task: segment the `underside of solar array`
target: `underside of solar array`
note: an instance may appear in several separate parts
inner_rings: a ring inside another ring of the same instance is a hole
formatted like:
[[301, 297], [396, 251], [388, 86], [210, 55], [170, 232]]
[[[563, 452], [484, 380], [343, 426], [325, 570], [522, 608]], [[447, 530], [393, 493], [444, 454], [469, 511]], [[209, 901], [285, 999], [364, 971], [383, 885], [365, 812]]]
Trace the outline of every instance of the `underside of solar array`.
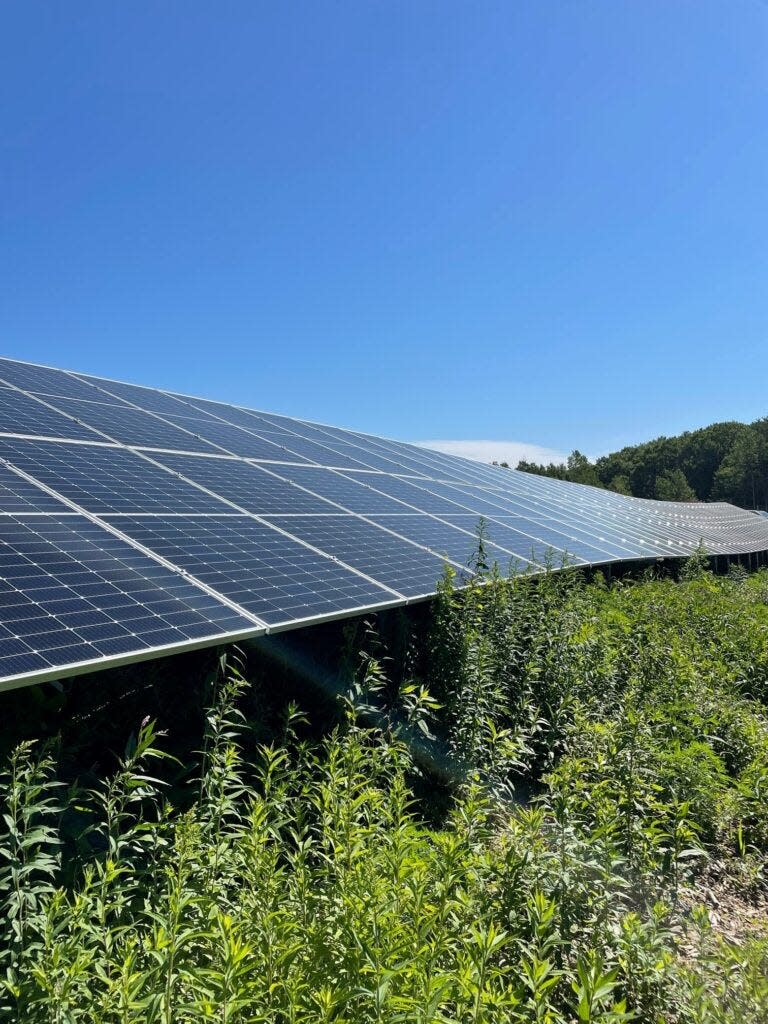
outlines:
[[682, 504], [635, 499], [590, 487], [481, 464], [392, 440], [222, 403], [0, 358], [0, 690], [193, 648], [208, 646], [417, 601], [432, 596], [448, 562], [462, 581], [477, 545], [478, 520], [483, 519], [486, 557], [508, 573], [540, 572], [549, 567], [688, 557], [702, 540], [711, 555], [768, 551], [768, 519], [726, 504]]

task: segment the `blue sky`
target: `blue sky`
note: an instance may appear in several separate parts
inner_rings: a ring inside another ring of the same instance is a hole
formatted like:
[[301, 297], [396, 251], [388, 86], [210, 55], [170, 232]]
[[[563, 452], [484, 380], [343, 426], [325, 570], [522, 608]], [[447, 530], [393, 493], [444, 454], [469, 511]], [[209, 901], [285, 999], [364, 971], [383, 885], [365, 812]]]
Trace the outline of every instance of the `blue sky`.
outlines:
[[725, 418], [752, 419], [768, 413], [768, 5], [760, 0], [522, 0], [495, 2], [364, 0], [279, 4], [263, 2], [9, 2], [0, 11], [0, 333], [2, 354], [215, 397], [407, 439], [509, 439], [592, 453]]

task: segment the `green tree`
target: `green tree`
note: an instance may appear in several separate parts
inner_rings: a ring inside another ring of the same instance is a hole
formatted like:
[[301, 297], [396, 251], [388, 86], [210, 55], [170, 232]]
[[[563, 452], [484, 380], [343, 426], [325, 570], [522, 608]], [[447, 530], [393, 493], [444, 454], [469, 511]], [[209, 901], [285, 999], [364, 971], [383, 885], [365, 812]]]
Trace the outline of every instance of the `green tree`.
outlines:
[[607, 488], [619, 494], [632, 495], [629, 478], [623, 474], [618, 474], [613, 477]]
[[752, 427], [739, 422], [723, 422], [713, 424], [705, 428], [683, 434], [680, 439], [680, 445], [678, 453], [678, 464], [700, 500], [709, 500], [712, 496], [715, 473], [738, 439], [752, 431]]
[[660, 500], [688, 502], [697, 500], [696, 495], [681, 469], [677, 468], [663, 472], [656, 478], [655, 489], [655, 497]]
[[602, 487], [602, 483], [595, 467], [584, 454], [578, 450], [574, 450], [568, 457], [567, 462], [568, 479], [574, 482], [600, 487]]
[[761, 443], [758, 424], [763, 425], [766, 420], [756, 423], [753, 429], [739, 437], [715, 474], [713, 490], [713, 497], [751, 508], [755, 508], [765, 504], [766, 478], [768, 474], [768, 438]]

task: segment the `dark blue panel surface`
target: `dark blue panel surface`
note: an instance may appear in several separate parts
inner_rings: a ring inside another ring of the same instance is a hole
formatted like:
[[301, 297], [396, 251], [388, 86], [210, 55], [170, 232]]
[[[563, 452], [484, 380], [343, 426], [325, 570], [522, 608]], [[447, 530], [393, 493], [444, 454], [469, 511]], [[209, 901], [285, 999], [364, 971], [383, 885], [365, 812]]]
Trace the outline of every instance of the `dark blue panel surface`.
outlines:
[[[599, 563], [612, 560], [618, 556], [595, 545], [590, 545], [561, 531], [539, 524], [531, 524], [528, 530], [518, 530], [505, 526], [498, 520], [486, 520], [486, 528], [488, 537], [500, 545], [511, 548], [512, 544], [525, 545], [529, 536], [533, 538], [539, 550], [543, 547], [549, 547], [560, 556], [563, 551], [577, 560]], [[557, 557], [554, 562], [557, 566]]]
[[148, 548], [180, 567], [271, 625], [348, 612], [394, 600], [391, 593], [254, 519], [244, 516], [227, 518], [213, 517], [199, 518], [121, 517], [117, 522], [121, 530]]
[[0, 359], [0, 379], [28, 391], [41, 394], [79, 398], [88, 400], [97, 397], [97, 392], [85, 382], [60, 370], [4, 359]]
[[56, 512], [63, 513], [69, 511], [69, 507], [34, 484], [30, 482], [0, 463], [0, 512], [5, 513], [34, 512]]
[[[91, 393], [90, 400], [108, 402], [107, 394], [113, 395], [145, 410], [163, 415], [170, 414], [180, 415], [189, 414], [195, 415], [195, 411], [181, 400], [156, 389], [119, 382], [115, 382], [86, 375], [78, 374], [79, 378], [99, 389], [102, 394], [96, 393]], [[197, 413], [198, 417], [204, 414]]]
[[279, 474], [337, 504], [352, 512], [364, 514], [371, 513], [403, 512], [407, 510], [402, 504], [374, 489], [380, 476], [374, 473], [363, 473], [346, 476], [334, 470], [316, 467], [296, 467], [280, 466], [275, 469]]
[[445, 563], [441, 558], [354, 516], [342, 515], [338, 516], [284, 518], [274, 517], [270, 520], [300, 539], [335, 557], [407, 597], [413, 597], [433, 593], [437, 583], [443, 573]]
[[[331, 448], [301, 437], [287, 435], [281, 443], [285, 452], [285, 460], [295, 462], [301, 461], [312, 462], [318, 465], [364, 470], [368, 467], [358, 460], [339, 453]], [[300, 456], [299, 460], [295, 456]]]
[[0, 677], [59, 668], [65, 673], [75, 665], [117, 655], [137, 655], [157, 647], [222, 637], [232, 632], [257, 631], [257, 626], [180, 575], [166, 568], [81, 515], [0, 516]]
[[[212, 418], [261, 433], [266, 429], [274, 433], [291, 433], [266, 422], [256, 413], [223, 403], [197, 398], [188, 398], [183, 400], [189, 403], [188, 415], [199, 416], [201, 413]], [[175, 396], [182, 401], [182, 396]]]
[[441, 458], [438, 454], [423, 448], [389, 439], [377, 438], [357, 433], [351, 434], [344, 430], [337, 433], [346, 435], [346, 440], [401, 465], [403, 469], [398, 472], [407, 475], [417, 475], [440, 480], [468, 481], [464, 467], [473, 465], [464, 460], [465, 466], [456, 466]]
[[499, 515], [506, 513], [513, 513], [513, 507], [503, 498], [470, 486], [451, 485], [436, 481], [428, 481], [423, 485], [433, 493], [461, 505], [467, 511], [486, 516]]
[[0, 433], [24, 434], [36, 436], [44, 436], [77, 440], [100, 440], [99, 436], [74, 420], [50, 408], [41, 401], [10, 388], [0, 386]]
[[[372, 516], [375, 522], [411, 540], [428, 547], [439, 555], [443, 555], [462, 565], [469, 565], [475, 561], [478, 551], [477, 518], [468, 515], [464, 520], [452, 515], [450, 524], [427, 515], [400, 515]], [[488, 562], [497, 564], [505, 574], [513, 562], [518, 568], [523, 571], [530, 560], [530, 547], [527, 558], [523, 563], [511, 553], [485, 540], [485, 551]]]
[[604, 528], [598, 523], [593, 523], [592, 528], [587, 530], [583, 521], [564, 514], [556, 518], [552, 517], [538, 516], [534, 518], [533, 514], [529, 517], [500, 515], [492, 517], [501, 524], [534, 533], [536, 526], [543, 526], [561, 533], [572, 540], [599, 547], [603, 551], [617, 558], [649, 557], [656, 553], [656, 547], [629, 537], [623, 537], [611, 530]]
[[[409, 482], [400, 477], [390, 476], [382, 474], [375, 476], [371, 475], [367, 480], [373, 488], [389, 496], [409, 505], [414, 509], [434, 514], [448, 514], [472, 511], [454, 501], [445, 498], [431, 491], [430, 481], [417, 481]], [[404, 508], [403, 512], [409, 510]], [[350, 479], [354, 478], [349, 474]]]
[[[158, 453], [157, 459], [174, 471], [220, 495], [251, 513], [258, 514], [331, 513], [339, 511], [336, 507], [273, 475], [253, 464], [234, 459], [201, 457]], [[276, 467], [282, 476], [286, 467]]]
[[[562, 562], [582, 561], [571, 557], [566, 558], [566, 546], [569, 557], [576, 554], [571, 546], [566, 544], [566, 539], [543, 528], [537, 535], [531, 535], [522, 530], [518, 530], [506, 527], [494, 520], [484, 520], [484, 529], [486, 538], [513, 555], [542, 565], [553, 564], [557, 567]], [[441, 517], [451, 524], [466, 529], [467, 515], [446, 515]], [[601, 561], [606, 557], [601, 555]]]
[[110, 438], [127, 445], [186, 451], [216, 452], [216, 448], [156, 416], [125, 405], [110, 405], [99, 402], [57, 398], [52, 404], [96, 430], [103, 432]]
[[358, 463], [359, 467], [394, 474], [416, 474], [416, 470], [413, 465], [409, 466], [402, 461], [391, 459], [374, 452], [329, 438], [327, 442], [329, 448], [334, 454], [330, 464], [335, 460], [338, 465], [342, 466], [351, 463]]
[[258, 411], [253, 413], [265, 422], [270, 424], [275, 428], [286, 430], [299, 436], [322, 443], [326, 442], [329, 436], [328, 432], [323, 426], [277, 414]]
[[91, 513], [114, 512], [222, 513], [230, 510], [215, 498], [125, 448], [107, 445], [87, 445], [22, 439], [0, 438], [0, 456]]
[[248, 458], [272, 461], [306, 462], [306, 460], [294, 454], [270, 440], [262, 438], [252, 431], [230, 424], [216, 421], [212, 419], [204, 420], [172, 416], [172, 421], [177, 425], [224, 449], [231, 454]]

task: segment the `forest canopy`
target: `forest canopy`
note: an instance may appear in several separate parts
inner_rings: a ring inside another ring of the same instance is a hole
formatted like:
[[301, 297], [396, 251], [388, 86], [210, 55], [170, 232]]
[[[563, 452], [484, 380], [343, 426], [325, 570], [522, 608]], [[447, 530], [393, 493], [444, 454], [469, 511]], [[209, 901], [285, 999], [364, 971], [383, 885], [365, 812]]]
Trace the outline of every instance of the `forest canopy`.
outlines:
[[732, 421], [719, 423], [671, 437], [663, 436], [642, 444], [626, 447], [592, 462], [576, 449], [564, 463], [548, 465], [522, 461], [516, 466], [519, 470], [595, 486], [638, 497], [683, 501], [727, 501], [744, 508], [768, 509], [768, 416], [749, 424]]

